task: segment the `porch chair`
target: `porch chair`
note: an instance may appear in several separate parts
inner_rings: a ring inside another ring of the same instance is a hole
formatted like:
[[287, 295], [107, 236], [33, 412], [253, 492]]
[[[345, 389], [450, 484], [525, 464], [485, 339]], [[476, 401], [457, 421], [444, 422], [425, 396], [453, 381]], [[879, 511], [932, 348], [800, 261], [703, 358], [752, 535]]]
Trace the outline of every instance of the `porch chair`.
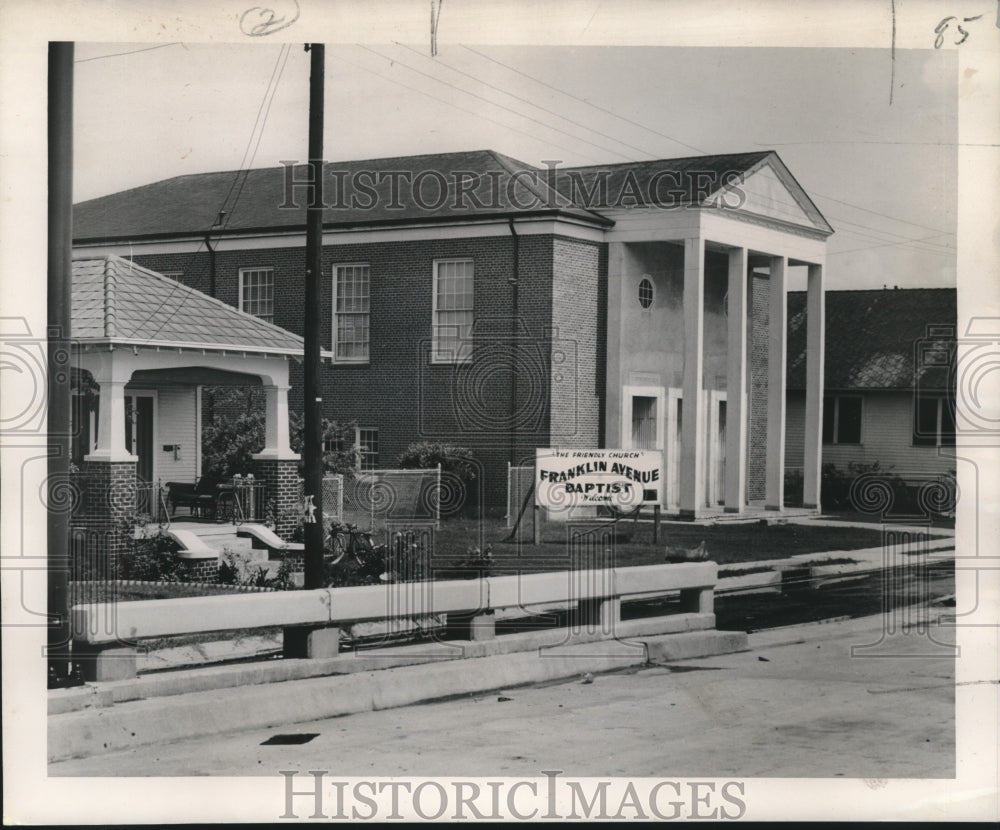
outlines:
[[166, 482], [171, 517], [174, 516], [177, 506], [187, 506], [192, 516], [215, 516], [221, 491], [220, 487], [224, 484], [223, 480], [213, 476], [203, 476], [194, 484], [183, 482]]

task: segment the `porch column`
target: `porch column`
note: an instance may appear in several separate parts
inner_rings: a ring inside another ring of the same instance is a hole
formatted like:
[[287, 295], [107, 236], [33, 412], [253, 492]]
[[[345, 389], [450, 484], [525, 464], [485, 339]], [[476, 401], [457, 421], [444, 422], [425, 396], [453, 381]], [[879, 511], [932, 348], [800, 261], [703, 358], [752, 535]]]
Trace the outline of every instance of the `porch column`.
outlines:
[[137, 504], [136, 471], [138, 459], [126, 449], [125, 388], [131, 370], [114, 365], [106, 366], [104, 373], [94, 374], [100, 386], [97, 439], [97, 447], [86, 457], [77, 478], [82, 494], [81, 502], [75, 506], [71, 521], [72, 570], [75, 579], [117, 579], [119, 560], [132, 546], [126, 530], [135, 517]]
[[820, 494], [822, 459], [822, 423], [824, 384], [825, 301], [823, 265], [810, 264], [808, 268], [807, 301], [806, 411], [805, 420], [803, 507], [821, 509]]
[[770, 259], [768, 377], [767, 448], [765, 486], [765, 509], [782, 511], [783, 505], [786, 394], [786, 338], [787, 334], [786, 273], [786, 257], [776, 256]]
[[702, 393], [703, 373], [704, 287], [704, 242], [700, 236], [684, 239], [684, 284], [683, 293], [684, 343], [682, 425], [681, 433], [680, 514], [695, 519], [705, 502], [704, 475], [704, 433]]
[[106, 378], [99, 378], [100, 385], [98, 423], [96, 448], [84, 460], [109, 462], [130, 461], [138, 461], [126, 448], [125, 437], [126, 430], [125, 417], [125, 388], [127, 380], [113, 380]]
[[279, 459], [299, 459], [292, 451], [289, 443], [288, 386], [265, 385], [265, 447], [257, 457]]
[[298, 471], [299, 455], [292, 452], [289, 443], [287, 396], [290, 387], [272, 383], [265, 383], [266, 420], [265, 425], [265, 448], [253, 456], [256, 474], [264, 483], [267, 500], [273, 503], [275, 527], [275, 532], [283, 538], [287, 538], [297, 526], [302, 507]]
[[746, 503], [746, 441], [747, 437], [746, 410], [747, 378], [747, 249], [737, 248], [729, 251], [728, 294], [728, 323], [725, 490], [724, 499], [726, 512], [742, 512]]

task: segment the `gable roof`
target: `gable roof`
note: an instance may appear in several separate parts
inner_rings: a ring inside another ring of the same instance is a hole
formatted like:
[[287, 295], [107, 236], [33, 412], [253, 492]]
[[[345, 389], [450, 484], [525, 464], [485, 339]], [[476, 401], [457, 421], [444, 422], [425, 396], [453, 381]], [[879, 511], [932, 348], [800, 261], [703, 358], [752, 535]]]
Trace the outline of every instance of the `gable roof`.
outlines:
[[[324, 167], [324, 227], [378, 226], [432, 221], [477, 220], [514, 215], [563, 215], [604, 227], [614, 222], [578, 206], [547, 186], [543, 171], [489, 150], [327, 163]], [[171, 236], [219, 236], [225, 233], [304, 230], [306, 222], [307, 189], [300, 183], [309, 179], [308, 165], [184, 175], [82, 202], [74, 206], [74, 242], [137, 240]], [[299, 183], [287, 197], [287, 179]]]
[[183, 284], [116, 256], [75, 260], [72, 266], [72, 307], [71, 326], [73, 340], [86, 343], [181, 347], [299, 356], [304, 352], [302, 338], [270, 323], [236, 309]]
[[746, 213], [762, 214], [794, 224], [811, 226], [825, 235], [832, 233], [832, 228], [774, 150], [756, 152], [700, 156], [561, 169], [557, 171], [557, 189], [576, 204], [597, 210], [604, 209], [654, 206], [666, 208], [691, 206], [718, 207]]
[[[878, 390], [948, 389], [957, 321], [957, 296], [954, 288], [826, 291], [825, 361], [824, 384], [827, 391]], [[806, 374], [806, 292], [788, 292], [787, 385], [789, 389], [805, 389]]]

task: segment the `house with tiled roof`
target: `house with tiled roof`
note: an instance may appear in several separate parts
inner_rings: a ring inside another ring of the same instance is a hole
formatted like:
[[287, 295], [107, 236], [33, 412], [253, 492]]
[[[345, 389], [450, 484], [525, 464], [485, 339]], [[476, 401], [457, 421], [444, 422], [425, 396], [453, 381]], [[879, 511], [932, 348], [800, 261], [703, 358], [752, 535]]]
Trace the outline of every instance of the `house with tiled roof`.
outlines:
[[[851, 464], [867, 467], [878, 462], [879, 468], [914, 481], [931, 479], [955, 469], [954, 379], [953, 374], [957, 318], [956, 291], [952, 288], [873, 289], [826, 292], [826, 316], [823, 439], [823, 461], [846, 473]], [[806, 383], [804, 318], [806, 297], [800, 292], [789, 293], [788, 382], [786, 464], [789, 470], [802, 470], [804, 394]]]
[[[808, 272], [808, 361], [814, 367], [822, 354], [823, 276], [827, 238], [833, 230], [775, 152], [770, 151], [570, 168], [532, 166], [489, 150], [325, 164], [324, 170], [322, 339], [331, 352], [321, 377], [324, 416], [356, 424], [372, 464], [389, 468], [412, 441], [447, 441], [472, 448], [485, 509], [504, 509], [508, 466], [531, 463], [538, 447], [651, 449], [661, 454], [664, 483], [656, 497], [667, 512], [693, 518], [715, 510], [782, 509], [785, 420], [785, 298], [792, 269]], [[119, 256], [292, 333], [302, 334], [308, 166], [289, 162], [273, 168], [181, 176], [75, 205], [73, 246], [81, 257]], [[805, 438], [806, 504], [818, 505], [822, 373], [808, 371]], [[290, 366], [288, 406], [301, 410], [301, 368]]]
[[[109, 517], [104, 507], [111, 506], [124, 516], [129, 510], [154, 514], [158, 505], [149, 502], [153, 482], [194, 481], [201, 472], [201, 391], [205, 386], [232, 385], [260, 389], [266, 402], [266, 444], [256, 458], [258, 476], [265, 482], [277, 482], [280, 475], [294, 474], [294, 455], [289, 448], [288, 399], [290, 361], [302, 356], [302, 338], [169, 278], [114, 255], [74, 259], [72, 267], [72, 363], [75, 397], [72, 459], [85, 477], [90, 503], [77, 512], [76, 529], [106, 533]], [[285, 507], [292, 507], [298, 488], [285, 488]], [[107, 493], [106, 505], [94, 506], [102, 493]], [[278, 500], [279, 487], [270, 494]]]

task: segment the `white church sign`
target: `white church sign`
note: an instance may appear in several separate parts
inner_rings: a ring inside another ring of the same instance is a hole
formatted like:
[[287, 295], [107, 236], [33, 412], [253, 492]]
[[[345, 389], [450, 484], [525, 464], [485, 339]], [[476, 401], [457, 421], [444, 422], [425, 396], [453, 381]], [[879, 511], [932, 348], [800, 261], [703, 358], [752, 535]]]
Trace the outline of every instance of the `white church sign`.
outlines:
[[622, 509], [632, 509], [644, 505], [656, 505], [661, 503], [663, 481], [662, 454], [659, 450], [579, 449], [537, 448], [536, 453], [535, 478], [535, 500], [539, 506], [557, 510], [573, 507], [587, 507], [604, 506]]

